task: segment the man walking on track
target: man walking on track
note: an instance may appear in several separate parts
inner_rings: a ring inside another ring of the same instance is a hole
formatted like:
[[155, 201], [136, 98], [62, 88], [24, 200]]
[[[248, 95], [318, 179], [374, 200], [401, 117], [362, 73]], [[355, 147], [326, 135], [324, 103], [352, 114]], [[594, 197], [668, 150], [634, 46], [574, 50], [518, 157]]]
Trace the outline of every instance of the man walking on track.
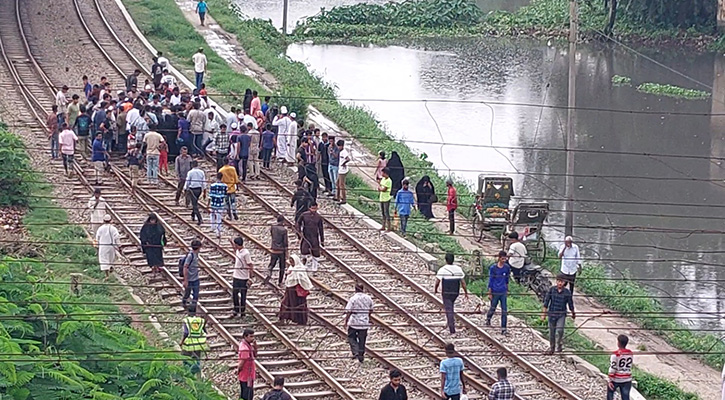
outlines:
[[407, 392], [405, 386], [401, 384], [402, 378], [402, 374], [398, 369], [394, 369], [390, 371], [389, 376], [390, 381], [381, 391], [378, 400], [408, 400]]
[[206, 72], [207, 63], [207, 59], [204, 53], [204, 50], [201, 46], [197, 51], [192, 58], [194, 64], [195, 76], [195, 85], [197, 89], [200, 89], [203, 82], [205, 72]]
[[242, 339], [239, 344], [239, 350], [238, 354], [239, 360], [237, 371], [241, 391], [240, 396], [240, 400], [253, 400], [254, 394], [254, 382], [256, 375], [256, 370], [255, 361], [258, 349], [253, 330], [246, 328], [242, 334]]
[[[180, 150], [180, 155], [176, 157], [175, 162], [175, 169], [178, 178], [178, 182], [175, 199], [175, 204], [178, 205], [180, 197], [185, 190], [186, 177], [188, 173], [191, 169], [192, 157], [188, 154], [188, 150], [186, 146], [182, 146]], [[185, 203], [188, 208], [189, 203], [189, 199], [187, 195], [185, 195]]]
[[312, 202], [308, 210], [301, 215], [296, 224], [296, 228], [302, 235], [300, 242], [300, 251], [302, 255], [312, 255], [307, 262], [307, 267], [308, 271], [313, 273], [317, 271], [321, 247], [324, 247], [324, 231], [322, 218], [317, 212], [318, 206], [316, 202]]
[[556, 286], [551, 287], [545, 296], [543, 307], [542, 320], [548, 318], [549, 337], [550, 347], [547, 353], [551, 355], [554, 351], [561, 352], [563, 339], [567, 308], [571, 311], [572, 319], [576, 317], [571, 291], [565, 287], [567, 279], [564, 274], [558, 274], [556, 281]]
[[267, 275], [265, 279], [265, 283], [270, 280], [275, 264], [279, 263], [279, 268], [278, 285], [281, 285], [284, 277], [287, 257], [288, 241], [288, 232], [284, 225], [284, 217], [280, 214], [277, 218], [277, 222], [271, 228], [271, 244], [270, 248], [271, 252], [270, 257], [270, 261]]
[[240, 315], [244, 318], [248, 287], [251, 283], [250, 279], [253, 274], [253, 264], [249, 250], [244, 248], [244, 242], [242, 237], [236, 237], [232, 242], [235, 253], [235, 263], [233, 273], [233, 290], [232, 290], [234, 310], [232, 319]]
[[225, 207], [225, 197], [226, 199], [228, 189], [226, 184], [222, 182], [223, 174], [220, 172], [216, 174], [216, 181], [210, 185], [209, 194], [209, 201], [211, 210], [210, 217], [212, 231], [216, 233], [217, 238], [221, 238], [223, 223], [223, 218]]
[[95, 188], [93, 196], [89, 200], [87, 206], [90, 212], [91, 234], [95, 235], [98, 229], [103, 222], [106, 214], [107, 204], [101, 195], [101, 188]]
[[355, 286], [355, 293], [349, 300], [345, 308], [345, 323], [347, 327], [348, 339], [351, 349], [353, 359], [357, 359], [361, 364], [364, 360], [365, 347], [368, 331], [370, 324], [369, 318], [373, 310], [373, 302], [370, 296], [362, 292], [364, 289], [362, 284], [358, 283]]
[[457, 265], [453, 264], [454, 260], [454, 255], [450, 253], [445, 254], [446, 265], [438, 270], [436, 277], [437, 278], [434, 289], [434, 294], [437, 293], [442, 281], [442, 288], [441, 293], [447, 321], [447, 325], [451, 334], [455, 334], [455, 313], [454, 308], [455, 302], [459, 294], [461, 286], [463, 287], [465, 299], [468, 299], [468, 294], [466, 284], [464, 279], [465, 275], [461, 267]]
[[488, 400], [513, 400], [515, 393], [515, 389], [513, 385], [507, 380], [507, 370], [504, 366], [497, 369], [497, 375], [498, 381], [492, 385], [491, 390], [489, 394]]
[[183, 284], [185, 291], [182, 300], [182, 306], [186, 309], [188, 300], [191, 294], [192, 300], [189, 309], [192, 312], [196, 312], [196, 308], [199, 297], [200, 288], [199, 273], [199, 255], [202, 244], [199, 240], [196, 239], [191, 242], [191, 250], [185, 258], [183, 268]]
[[291, 396], [284, 391], [284, 376], [278, 376], [274, 378], [273, 384], [273, 388], [263, 396], [262, 400], [291, 400]]
[[192, 204], [192, 210], [191, 217], [192, 221], [197, 220], [198, 225], [201, 225], [202, 221], [202, 217], [199, 210], [199, 199], [206, 196], [206, 187], [207, 183], [204, 171], [199, 168], [197, 161], [192, 161], [191, 165], [192, 169], [187, 174], [185, 182], [185, 190], [187, 190]]
[[449, 222], [449, 234], [452, 235], [455, 233], [455, 212], [457, 208], [458, 204], [457, 193], [452, 180], [448, 179], [446, 182], [447, 190], [447, 207]]
[[491, 302], [490, 308], [486, 316], [486, 325], [490, 326], [492, 317], [499, 303], [501, 306], [501, 324], [502, 334], [507, 334], [507, 298], [510, 275], [511, 268], [507, 262], [507, 253], [504, 251], [500, 251], [498, 257], [498, 262], [490, 266], [489, 271], [488, 297]]
[[445, 347], [446, 358], [440, 364], [439, 370], [441, 374], [441, 395], [442, 399], [451, 400], [459, 400], [461, 396], [461, 392], [466, 393], [466, 387], [463, 372], [465, 368], [462, 359], [458, 357], [453, 343], [448, 343]]
[[630, 400], [630, 393], [632, 385], [633, 352], [626, 348], [629, 340], [626, 335], [619, 335], [617, 339], [618, 343], [618, 349], [610, 356], [610, 365], [608, 373], [609, 381], [607, 391], [607, 400], [613, 400], [615, 392], [619, 389], [622, 400]]
[[104, 223], [97, 231], [95, 237], [95, 242], [98, 249], [98, 253], [100, 269], [105, 272], [105, 277], [104, 281], [107, 281], [115, 263], [116, 257], [116, 252], [120, 245], [120, 235], [118, 229], [111, 224], [111, 215], [104, 215]]
[[201, 370], [201, 360], [203, 352], [208, 350], [206, 334], [206, 322], [204, 318], [196, 316], [194, 311], [189, 311], [188, 316], [183, 319], [183, 337], [180, 345], [182, 349], [182, 355], [191, 357], [194, 361], [191, 367], [191, 374], [198, 374]]
[[239, 181], [238, 175], [234, 166], [234, 160], [229, 160], [228, 164], [222, 167], [219, 171], [222, 175], [221, 181], [227, 185], [227, 192], [224, 201], [228, 216], [228, 219], [238, 220], [238, 217], [236, 205], [236, 197], [237, 185]]
[[67, 123], [63, 123], [61, 126], [61, 131], [58, 137], [58, 141], [60, 146], [60, 150], [66, 175], [67, 176], [71, 176], [70, 168], [72, 168], [74, 161], [74, 152], [76, 143], [78, 139], [77, 135], [70, 129]]

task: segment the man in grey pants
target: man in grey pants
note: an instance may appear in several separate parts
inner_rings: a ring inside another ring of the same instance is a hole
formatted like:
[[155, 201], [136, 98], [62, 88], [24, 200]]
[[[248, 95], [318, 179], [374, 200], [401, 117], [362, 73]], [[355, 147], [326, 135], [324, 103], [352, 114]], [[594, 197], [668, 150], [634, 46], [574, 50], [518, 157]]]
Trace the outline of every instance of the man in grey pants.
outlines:
[[567, 308], [571, 311], [572, 320], [576, 318], [572, 295], [569, 289], [565, 287], [568, 278], [563, 274], [558, 274], [556, 282], [556, 286], [552, 286], [547, 293], [544, 300], [542, 319], [548, 318], [548, 323], [550, 347], [546, 354], [553, 354], [554, 351], [561, 352], [563, 339]]
[[348, 341], [350, 345], [353, 359], [357, 359], [361, 363], [363, 363], [368, 329], [370, 325], [369, 317], [373, 310], [373, 302], [370, 296], [362, 292], [364, 289], [362, 283], [355, 284], [355, 293], [349, 300], [345, 308], [345, 321], [348, 331]]

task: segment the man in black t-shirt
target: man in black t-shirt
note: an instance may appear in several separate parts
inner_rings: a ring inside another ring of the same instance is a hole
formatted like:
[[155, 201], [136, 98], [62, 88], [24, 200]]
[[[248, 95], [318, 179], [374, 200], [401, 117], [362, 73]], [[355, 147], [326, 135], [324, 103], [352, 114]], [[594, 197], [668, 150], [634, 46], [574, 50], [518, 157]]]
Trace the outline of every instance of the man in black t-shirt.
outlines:
[[391, 370], [389, 375], [390, 379], [390, 383], [383, 387], [380, 393], [378, 400], [407, 400], [408, 398], [405, 386], [401, 384], [402, 377], [402, 373], [396, 369]]
[[451, 334], [455, 334], [455, 316], [454, 305], [462, 286], [464, 293], [464, 298], [468, 298], [466, 283], [464, 279], [465, 275], [460, 266], [453, 264], [455, 256], [451, 253], [447, 253], [445, 257], [446, 264], [438, 270], [436, 277], [437, 279], [435, 284], [434, 293], [437, 293], [442, 281], [442, 299], [446, 315], [447, 325]]

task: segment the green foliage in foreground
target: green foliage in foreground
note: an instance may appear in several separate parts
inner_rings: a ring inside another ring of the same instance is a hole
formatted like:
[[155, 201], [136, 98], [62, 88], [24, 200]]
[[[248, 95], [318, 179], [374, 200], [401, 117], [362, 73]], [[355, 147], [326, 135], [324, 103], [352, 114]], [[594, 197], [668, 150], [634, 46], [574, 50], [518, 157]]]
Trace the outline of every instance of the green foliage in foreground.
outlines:
[[0, 263], [0, 355], [0, 395], [15, 399], [32, 400], [93, 398], [98, 399], [221, 399], [208, 384], [193, 380], [181, 363], [182, 357], [174, 353], [157, 352], [146, 347], [144, 337], [129, 326], [123, 318], [115, 318], [116, 322], [111, 322], [94, 307], [76, 304], [90, 299], [70, 296], [65, 286], [43, 283], [47, 278], [38, 264], [6, 260]]
[[32, 175], [29, 171], [30, 167], [28, 156], [24, 151], [24, 146], [21, 140], [15, 135], [9, 132], [5, 124], [0, 124], [0, 158], [3, 162], [3, 165], [0, 169], [0, 206], [26, 206], [28, 203], [28, 195], [30, 192], [30, 181], [32, 181]]
[[[30, 208], [23, 221], [31, 240], [36, 241], [44, 259], [0, 260], [0, 398], [19, 400], [75, 400], [79, 399], [122, 400], [178, 399], [183, 400], [224, 400], [208, 382], [194, 379], [181, 364], [184, 358], [172, 351], [155, 349], [147, 344], [146, 338], [130, 326], [131, 320], [113, 304], [119, 295], [103, 285], [84, 285], [82, 296], [70, 295], [67, 282], [71, 273], [81, 273], [87, 278], [96, 279], [102, 276], [97, 264], [96, 252], [80, 226], [69, 223], [65, 211], [55, 206], [46, 196], [50, 194], [50, 186], [33, 183]], [[24, 151], [22, 146], [13, 146], [17, 156]]]
[[683, 88], [675, 85], [652, 83], [642, 83], [637, 88], [638, 91], [646, 93], [682, 99], [701, 100], [708, 99], [711, 93], [699, 90]]
[[[547, 322], [540, 318], [541, 310], [541, 303], [535, 295], [513, 282], [509, 286], [510, 292], [508, 298], [508, 308], [510, 314], [522, 320], [548, 338], [548, 331]], [[636, 368], [632, 374], [637, 383], [639, 392], [649, 400], [699, 400], [698, 396], [692, 393], [684, 392], [674, 383], [660, 378]], [[571, 349], [582, 358], [596, 367], [602, 372], [607, 374], [609, 365], [609, 357], [608, 350], [603, 351], [593, 342], [574, 330], [575, 328], [571, 320], [567, 319], [564, 344], [566, 348]], [[483, 277], [474, 277], [468, 284], [470, 292], [484, 298], [487, 292], [487, 268], [483, 268]], [[602, 383], [602, 393], [606, 392], [604, 381]], [[487, 261], [484, 265], [491, 265], [494, 261]], [[616, 343], [612, 343], [611, 349], [615, 347]]]
[[323, 8], [319, 14], [306, 20], [308, 24], [323, 23], [335, 23], [355, 25], [386, 25], [416, 27], [449, 27], [453, 25], [468, 25], [478, 23], [483, 15], [480, 9], [472, 0], [421, 0], [413, 1], [409, 0], [401, 2], [389, 2], [381, 5], [362, 3], [351, 5], [336, 6], [329, 10]]

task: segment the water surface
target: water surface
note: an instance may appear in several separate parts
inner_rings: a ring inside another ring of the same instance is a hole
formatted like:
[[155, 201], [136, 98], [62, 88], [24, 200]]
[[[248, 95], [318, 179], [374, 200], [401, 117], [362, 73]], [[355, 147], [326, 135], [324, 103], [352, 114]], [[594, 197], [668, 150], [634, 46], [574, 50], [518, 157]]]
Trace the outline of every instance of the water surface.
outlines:
[[[577, 112], [575, 167], [576, 224], [575, 233], [589, 259], [606, 264], [614, 277], [631, 276], [652, 287], [653, 296], [675, 296], [681, 299], [663, 299], [669, 310], [680, 312], [718, 312], [723, 305], [721, 280], [725, 280], [722, 234], [725, 211], [725, 171], [719, 158], [725, 157], [724, 134], [725, 118], [706, 115], [668, 115], [672, 112], [702, 114], [725, 113], [724, 75], [725, 61], [710, 54], [687, 57], [659, 53], [656, 57], [663, 63], [692, 77], [691, 81], [624, 50], [582, 46], [577, 55], [577, 107], [595, 110]], [[519, 201], [548, 200], [554, 212], [550, 220], [549, 240], [560, 241], [564, 190], [565, 156], [562, 150], [567, 110], [520, 105], [524, 104], [567, 105], [567, 50], [527, 40], [436, 40], [423, 41], [415, 48], [296, 44], [288, 48], [289, 57], [309, 64], [310, 69], [338, 88], [339, 97], [368, 107], [396, 138], [407, 142], [415, 151], [424, 152], [439, 169], [474, 182], [480, 173], [513, 175]], [[611, 76], [615, 74], [631, 76], [635, 84], [646, 81], [676, 84], [703, 90], [716, 86], [715, 100], [684, 101], [643, 94], [630, 87], [612, 87]], [[719, 318], [690, 319], [694, 325], [719, 325]], [[668, 154], [693, 156], [684, 158], [656, 156], [628, 155], [622, 153]], [[652, 112], [645, 115], [628, 111]], [[390, 101], [411, 99], [428, 101]]]

